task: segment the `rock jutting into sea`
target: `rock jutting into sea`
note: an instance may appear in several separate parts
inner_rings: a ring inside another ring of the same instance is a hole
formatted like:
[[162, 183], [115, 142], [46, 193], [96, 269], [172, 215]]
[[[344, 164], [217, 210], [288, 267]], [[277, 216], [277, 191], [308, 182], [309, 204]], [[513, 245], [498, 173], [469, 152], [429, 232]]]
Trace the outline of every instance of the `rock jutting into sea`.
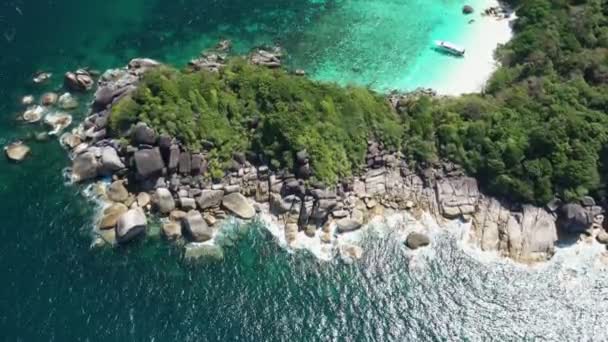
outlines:
[[[112, 181], [102, 196], [105, 208], [95, 229], [99, 239], [95, 244], [125, 244], [146, 234], [149, 215], [159, 216], [162, 221], [162, 233], [171, 241], [184, 239], [186, 257], [208, 256], [215, 260], [223, 259], [223, 251], [208, 245], [218, 233], [221, 220], [231, 215], [244, 220], [252, 220], [259, 210], [267, 210], [281, 226], [286, 242], [292, 245], [300, 231], [324, 245], [336, 247], [341, 255], [353, 259], [361, 257], [362, 249], [356, 245], [334, 244], [343, 235], [364, 229], [372, 217], [391, 211], [406, 211], [414, 215], [429, 212], [439, 223], [462, 219], [471, 223], [471, 241], [483, 250], [496, 251], [502, 255], [524, 263], [548, 260], [554, 254], [556, 242], [562, 234], [588, 234], [604, 242], [608, 240], [602, 226], [604, 210], [589, 197], [579, 203], [551, 202], [546, 208], [510, 203], [483, 194], [474, 178], [468, 177], [460, 167], [446, 161], [433, 167], [414, 166], [399, 153], [372, 139], [367, 142], [366, 163], [357, 175], [329, 185], [308, 181], [312, 174], [310, 155], [303, 149], [294, 156], [294, 169], [273, 171], [266, 164], [252, 164], [243, 153], [234, 153], [230, 169], [214, 181], [209, 177], [208, 156], [205, 150], [191, 150], [172, 136], [158, 132], [143, 122], [136, 123], [120, 137], [109, 135], [108, 119], [113, 105], [133, 92], [146, 71], [160, 67], [160, 63], [150, 59], [133, 59], [125, 68], [108, 70], [102, 74], [96, 86], [92, 111], [79, 126], [60, 138], [72, 157], [71, 180], [75, 182], [95, 181], [99, 177], [111, 177]], [[223, 67], [225, 58], [216, 52], [204, 54], [190, 63], [190, 69], [216, 71]], [[280, 67], [280, 50], [258, 50], [250, 55], [249, 62], [271, 68]], [[433, 242], [422, 232], [414, 232], [408, 236], [406, 243], [410, 249], [422, 248]], [[72, 88], [89, 89], [89, 79], [77, 73], [65, 78]], [[391, 94], [389, 101], [395, 107], [404, 106], [415, 94]], [[225, 51], [230, 45], [220, 45]]]

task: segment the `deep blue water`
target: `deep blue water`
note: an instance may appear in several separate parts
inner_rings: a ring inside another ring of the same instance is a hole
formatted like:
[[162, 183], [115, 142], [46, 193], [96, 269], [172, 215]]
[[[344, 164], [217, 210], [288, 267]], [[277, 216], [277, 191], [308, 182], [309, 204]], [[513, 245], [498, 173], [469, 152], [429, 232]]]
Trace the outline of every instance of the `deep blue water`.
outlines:
[[[90, 251], [92, 218], [95, 208], [73, 186], [64, 184], [61, 171], [69, 162], [56, 140], [45, 142], [28, 141], [33, 155], [21, 165], [0, 161], [0, 341], [269, 341], [542, 340], [608, 340], [604, 322], [608, 309], [607, 270], [585, 253], [578, 255], [572, 250], [560, 250], [555, 260], [537, 270], [522, 267], [481, 254], [468, 254], [451, 234], [438, 234], [432, 247], [414, 255], [390, 236], [366, 240], [364, 259], [350, 265], [337, 261], [322, 262], [303, 252], [289, 253], [278, 246], [258, 223], [251, 223], [235, 247], [227, 249], [224, 263], [184, 263], [180, 249], [154, 237], [123, 249]], [[343, 15], [353, 1], [253, 0], [196, 1], [192, 0], [24, 1], [0, 1], [0, 145], [44, 129], [40, 126], [26, 126], [15, 121], [20, 96], [59, 88], [63, 71], [85, 65], [100, 69], [124, 64], [129, 58], [144, 55], [180, 64], [222, 36], [234, 39], [238, 50], [244, 51], [257, 44], [279, 42], [296, 53], [290, 57], [290, 64], [311, 67], [326, 64], [328, 56], [318, 49], [308, 54], [312, 34], [325, 31], [314, 25], [335, 13]], [[50, 70], [56, 74], [50, 83], [39, 88], [28, 81], [37, 69]], [[369, 0], [379, 6], [407, 6], [409, 1]], [[460, 7], [461, 1], [437, 0], [432, 5]]]

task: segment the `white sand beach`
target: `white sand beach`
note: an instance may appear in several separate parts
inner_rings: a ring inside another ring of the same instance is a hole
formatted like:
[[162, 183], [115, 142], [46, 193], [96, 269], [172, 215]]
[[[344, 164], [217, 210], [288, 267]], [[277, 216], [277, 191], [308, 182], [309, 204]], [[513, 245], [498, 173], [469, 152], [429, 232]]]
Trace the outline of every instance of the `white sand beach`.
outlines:
[[479, 92], [483, 89], [486, 82], [491, 76], [498, 66], [497, 62], [494, 58], [494, 53], [498, 45], [507, 43], [513, 36], [511, 25], [516, 16], [512, 13], [509, 19], [502, 19], [492, 16], [482, 16], [484, 9], [501, 5], [495, 0], [488, 0], [477, 6], [474, 14], [470, 15], [474, 22], [469, 24], [470, 28], [466, 31], [462, 40], [466, 53], [464, 57], [446, 67], [443, 72], [444, 77], [436, 81], [433, 87], [440, 95], [456, 95]]

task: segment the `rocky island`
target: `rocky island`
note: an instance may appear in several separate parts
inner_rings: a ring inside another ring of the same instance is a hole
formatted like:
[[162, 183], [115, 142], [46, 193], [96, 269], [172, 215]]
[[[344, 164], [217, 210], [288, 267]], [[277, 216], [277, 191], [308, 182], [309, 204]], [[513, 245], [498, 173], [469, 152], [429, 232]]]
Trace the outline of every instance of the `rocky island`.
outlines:
[[[180, 72], [151, 59], [134, 59], [125, 68], [108, 70], [98, 79], [90, 115], [76, 128], [60, 137], [61, 143], [69, 149], [72, 160], [70, 179], [75, 182], [104, 181], [97, 184], [97, 196], [104, 202], [103, 211], [95, 229], [95, 246], [123, 244], [146, 235], [150, 215], [161, 218], [163, 235], [169, 240], [185, 242], [186, 257], [210, 256], [221, 258], [224, 252], [212, 243], [221, 226], [221, 221], [231, 215], [244, 220], [254, 219], [256, 212], [269, 212], [277, 222], [288, 244], [294, 243], [300, 231], [348, 259], [359, 258], [362, 252], [359, 246], [341, 242], [341, 237], [363, 228], [373, 217], [403, 210], [416, 217], [428, 212], [439, 222], [462, 220], [471, 224], [471, 241], [481, 248], [527, 263], [547, 260], [553, 255], [556, 242], [565, 236], [583, 234], [606, 244], [606, 233], [603, 227], [603, 208], [588, 196], [566, 203], [556, 197], [544, 206], [524, 205], [512, 198], [487, 196], [481, 192], [477, 181], [453, 158], [420, 157], [431, 152], [421, 140], [425, 134], [416, 119], [429, 103], [455, 101], [430, 96], [424, 92], [383, 96], [362, 88], [321, 84], [302, 77], [303, 72], [289, 73], [281, 68], [281, 49], [257, 49], [246, 58], [226, 56], [231, 43], [223, 41], [215, 50], [205, 52]], [[405, 243], [413, 249], [430, 244], [423, 232], [412, 232]], [[68, 73], [65, 80], [80, 90], [92, 89], [91, 82], [78, 83], [77, 73]], [[467, 105], [484, 106], [476, 99]]]

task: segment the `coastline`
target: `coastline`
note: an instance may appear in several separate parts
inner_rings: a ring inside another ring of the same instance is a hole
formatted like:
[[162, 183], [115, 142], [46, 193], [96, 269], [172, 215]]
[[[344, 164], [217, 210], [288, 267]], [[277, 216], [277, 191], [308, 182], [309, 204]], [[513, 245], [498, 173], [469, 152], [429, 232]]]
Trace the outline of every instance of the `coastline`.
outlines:
[[[223, 171], [221, 177], [208, 178], [207, 150], [192, 150], [173, 136], [158, 131], [141, 121], [131, 123], [129, 130], [117, 135], [108, 124], [113, 106], [136, 90], [145, 73], [164, 66], [155, 60], [140, 58], [131, 60], [125, 68], [107, 70], [95, 84], [87, 70], [66, 73], [66, 84], [79, 89], [96, 91], [90, 113], [77, 127], [61, 136], [60, 141], [69, 152], [73, 164], [67, 176], [74, 183], [97, 183], [87, 191], [103, 201], [95, 226], [93, 246], [123, 245], [146, 236], [164, 235], [171, 242], [184, 247], [184, 258], [208, 257], [223, 260], [222, 245], [214, 243], [224, 239], [233, 240], [234, 234], [225, 231], [225, 223], [235, 217], [249, 221], [261, 218], [279, 244], [295, 249], [307, 249], [321, 259], [330, 260], [336, 254], [348, 262], [361, 258], [364, 251], [358, 244], [361, 236], [382, 217], [401, 214], [402, 222], [392, 226], [411, 251], [433, 244], [428, 227], [448, 228], [455, 222], [471, 225], [466, 241], [484, 251], [496, 251], [502, 256], [527, 264], [549, 260], [555, 252], [560, 227], [576, 226], [576, 230], [588, 232], [592, 241], [600, 233], [604, 209], [589, 198], [579, 203], [553, 203], [544, 207], [506, 202], [483, 194], [476, 179], [467, 176], [461, 167], [447, 161], [425, 166], [411, 164], [402, 154], [370, 138], [367, 142], [365, 160], [353, 177], [343, 178], [332, 184], [309, 182], [310, 174], [300, 170], [310, 170], [309, 152], [300, 149], [294, 157], [295, 173], [288, 169], [271, 170], [269, 165], [251, 162], [241, 153], [233, 153], [230, 168]], [[257, 50], [248, 55], [248, 63], [261, 68], [281, 68], [281, 50]], [[217, 52], [209, 52], [190, 62], [190, 69], [214, 71], [226, 66], [227, 60]], [[396, 110], [407, 105], [417, 97], [417, 93], [390, 94], [386, 100]], [[229, 49], [230, 42], [221, 41], [216, 51]]]

